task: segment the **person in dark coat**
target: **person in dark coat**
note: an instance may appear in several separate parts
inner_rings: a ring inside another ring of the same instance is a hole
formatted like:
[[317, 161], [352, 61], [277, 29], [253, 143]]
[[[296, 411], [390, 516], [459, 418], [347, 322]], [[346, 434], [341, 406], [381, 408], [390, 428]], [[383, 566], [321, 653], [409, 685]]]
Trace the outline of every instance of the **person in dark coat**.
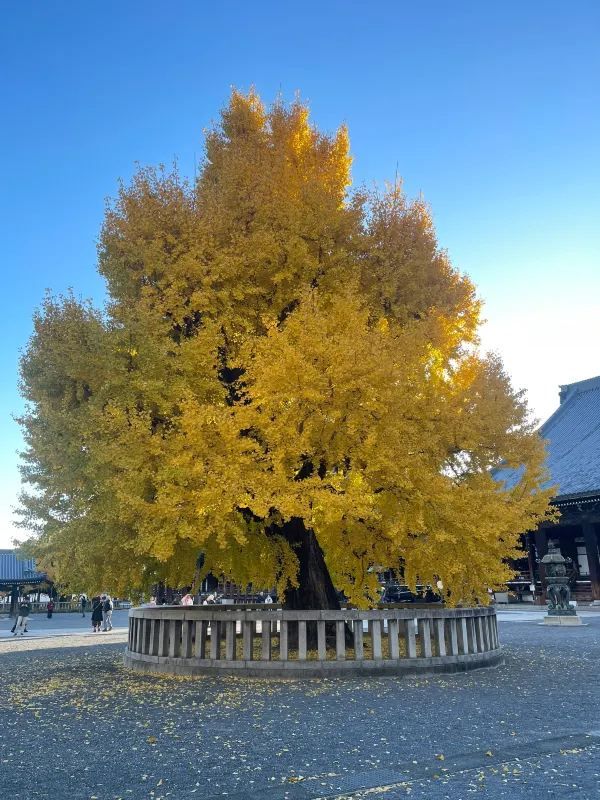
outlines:
[[47, 604], [47, 619], [51, 619], [53, 614], [54, 608], [54, 603], [52, 599], [50, 599]]
[[100, 632], [101, 626], [103, 619], [102, 608], [103, 610], [103, 603], [100, 597], [96, 596], [97, 597], [92, 598], [92, 616], [91, 616], [93, 632]]

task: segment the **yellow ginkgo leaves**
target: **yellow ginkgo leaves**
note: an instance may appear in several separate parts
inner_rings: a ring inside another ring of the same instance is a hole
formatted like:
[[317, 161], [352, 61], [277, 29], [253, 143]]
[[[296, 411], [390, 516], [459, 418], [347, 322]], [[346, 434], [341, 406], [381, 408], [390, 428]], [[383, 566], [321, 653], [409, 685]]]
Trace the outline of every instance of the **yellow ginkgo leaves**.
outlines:
[[[437, 242], [427, 206], [408, 202], [397, 185], [379, 197], [350, 192], [349, 139], [344, 127], [329, 137], [312, 126], [304, 104], [264, 106], [256, 95], [234, 92], [218, 126], [207, 135], [205, 164], [193, 186], [173, 171], [142, 169], [108, 210], [100, 241], [99, 266], [111, 296], [105, 315], [69, 298], [48, 301], [36, 317], [34, 334], [22, 362], [23, 392], [30, 406], [21, 421], [25, 432], [24, 477], [34, 488], [23, 500], [24, 524], [39, 531], [35, 554], [59, 581], [78, 589], [132, 592], [161, 580], [179, 587], [210, 571], [254, 586], [275, 586], [295, 605], [335, 604], [337, 588], [358, 605], [376, 600], [378, 567], [401, 567], [408, 583], [442, 581], [450, 603], [487, 598], [487, 588], [509, 577], [506, 559], [514, 555], [518, 536], [547, 515], [549, 492], [544, 490], [543, 447], [528, 421], [524, 399], [513, 391], [498, 359], [482, 357], [476, 350], [480, 305], [471, 282], [454, 270]], [[524, 467], [522, 484], [508, 492], [497, 485], [490, 471], [503, 461]]]

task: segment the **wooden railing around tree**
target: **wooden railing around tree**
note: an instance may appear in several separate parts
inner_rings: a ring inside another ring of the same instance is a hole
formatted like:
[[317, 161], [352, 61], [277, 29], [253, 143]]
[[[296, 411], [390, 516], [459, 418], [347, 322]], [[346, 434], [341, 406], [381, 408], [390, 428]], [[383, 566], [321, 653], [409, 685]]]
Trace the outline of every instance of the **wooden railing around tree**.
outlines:
[[129, 611], [129, 635], [124, 664], [136, 670], [189, 675], [209, 673], [248, 675], [307, 676], [360, 673], [409, 673], [461, 671], [499, 663], [502, 659], [498, 638], [496, 615], [494, 607], [458, 608], [430, 607], [386, 608], [365, 611], [353, 609], [337, 611], [289, 611], [262, 605], [259, 609], [224, 606], [169, 606], [134, 608]]

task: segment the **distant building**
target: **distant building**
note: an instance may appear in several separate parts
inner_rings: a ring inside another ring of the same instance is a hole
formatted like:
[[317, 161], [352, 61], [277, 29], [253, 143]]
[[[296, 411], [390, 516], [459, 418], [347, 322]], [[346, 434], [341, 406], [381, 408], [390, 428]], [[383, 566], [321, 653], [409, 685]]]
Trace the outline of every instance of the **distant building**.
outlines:
[[[575, 596], [579, 601], [600, 601], [600, 569], [599, 546], [600, 522], [600, 376], [560, 387], [560, 406], [540, 428], [540, 434], [547, 442], [547, 465], [551, 478], [551, 484], [557, 486], [557, 494], [552, 504], [560, 510], [560, 518], [556, 524], [544, 524], [534, 533], [527, 534], [524, 538], [528, 556], [519, 566], [524, 567], [523, 578], [540, 586], [542, 578], [540, 560], [547, 553], [549, 541], [555, 543], [563, 555], [572, 559], [574, 568], [573, 585]], [[496, 476], [506, 481], [508, 487], [517, 484], [520, 476], [519, 470], [498, 470]]]
[[0, 591], [10, 595], [11, 611], [13, 611], [20, 593], [27, 590], [40, 590], [42, 586], [47, 587], [50, 583], [47, 574], [37, 571], [34, 559], [19, 558], [16, 550], [6, 549], [0, 549]]

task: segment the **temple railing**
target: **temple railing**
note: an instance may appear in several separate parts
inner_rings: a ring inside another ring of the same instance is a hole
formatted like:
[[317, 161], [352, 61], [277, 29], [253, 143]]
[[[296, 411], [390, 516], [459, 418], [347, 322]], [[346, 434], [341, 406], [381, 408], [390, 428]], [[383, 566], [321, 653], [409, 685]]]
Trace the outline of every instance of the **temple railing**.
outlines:
[[124, 663], [133, 669], [185, 675], [210, 673], [291, 677], [375, 672], [388, 674], [461, 671], [499, 663], [502, 659], [498, 638], [496, 615], [494, 607], [458, 608], [386, 608], [365, 611], [353, 609], [337, 611], [289, 611], [262, 605], [260, 609], [228, 606], [169, 606], [132, 608], [129, 613], [129, 634]]

